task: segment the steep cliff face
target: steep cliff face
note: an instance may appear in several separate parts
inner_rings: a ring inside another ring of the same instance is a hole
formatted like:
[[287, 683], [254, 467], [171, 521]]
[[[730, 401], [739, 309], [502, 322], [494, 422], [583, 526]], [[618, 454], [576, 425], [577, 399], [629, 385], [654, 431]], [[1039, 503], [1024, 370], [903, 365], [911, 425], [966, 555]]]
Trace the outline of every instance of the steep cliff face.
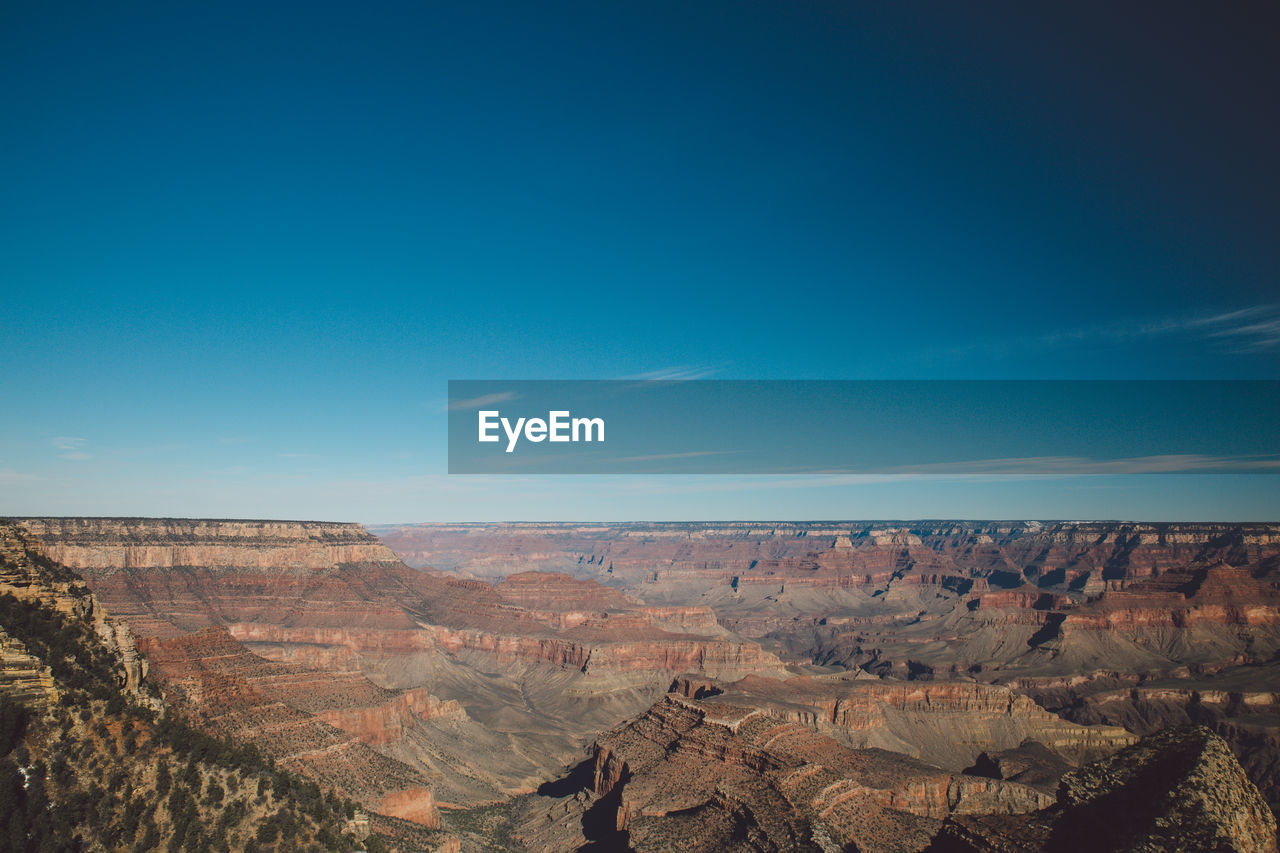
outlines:
[[531, 611], [564, 612], [599, 612], [609, 610], [627, 609], [634, 603], [617, 590], [589, 580], [580, 580], [563, 573], [523, 572], [510, 575], [494, 587], [497, 592], [504, 600]]
[[1073, 765], [1107, 755], [1137, 739], [1119, 726], [1086, 726], [1068, 722], [1038, 706], [1034, 701], [1005, 687], [963, 682], [908, 682], [874, 679], [791, 678], [784, 681], [755, 676], [730, 684], [721, 684], [711, 702], [731, 702], [763, 709], [782, 719], [803, 724], [855, 748], [881, 748], [908, 755], [957, 771], [972, 765], [981, 753], [1012, 749], [1027, 741], [1039, 742]]
[[1041, 585], [1069, 585], [1095, 574], [1099, 580], [1127, 580], [1154, 576], [1187, 563], [1225, 561], [1233, 565], [1250, 565], [1280, 548], [1280, 525], [1094, 522], [942, 522], [754, 523], [642, 523], [599, 525], [540, 523], [478, 524], [433, 524], [378, 527], [373, 531], [411, 566], [429, 565], [483, 577], [501, 577], [529, 570], [567, 571], [581, 577], [595, 577], [629, 589], [695, 576], [706, 581], [739, 579], [740, 584], [769, 583], [778, 578], [830, 588], [882, 585], [895, 576], [953, 575], [969, 579], [1013, 572]]
[[0, 692], [27, 706], [47, 706], [56, 703], [60, 696], [50, 668], [38, 657], [32, 655], [24, 643], [0, 630]]
[[405, 691], [386, 702], [370, 706], [350, 706], [316, 711], [315, 716], [323, 722], [357, 737], [364, 743], [384, 744], [402, 739], [408, 730], [420, 721], [443, 719], [459, 721], [466, 719], [466, 713], [456, 701], [440, 700], [432, 696], [424, 687]]
[[1238, 666], [1208, 675], [1187, 674], [1185, 678], [1143, 682], [1115, 679], [1110, 683], [1086, 681], [1073, 685], [1036, 686], [1030, 690], [1040, 704], [1079, 723], [1121, 725], [1135, 733], [1149, 735], [1166, 728], [1197, 724], [1207, 726], [1227, 741], [1241, 765], [1274, 810], [1280, 810], [1280, 697], [1280, 675], [1273, 666]]
[[1237, 662], [1251, 654], [1263, 661], [1280, 649], [1280, 524], [956, 523], [920, 524], [625, 524], [589, 526], [544, 524], [424, 525], [378, 529], [382, 539], [410, 561], [440, 556], [459, 573], [520, 578], [530, 569], [557, 569], [621, 589], [652, 605], [712, 607], [719, 624], [743, 636], [785, 635], [788, 648], [820, 662], [874, 667], [892, 673], [992, 672], [1044, 675], [1110, 667], [1150, 670], [1180, 666], [1192, 646], [1202, 649], [1197, 664]]
[[[125, 621], [111, 616], [81, 578], [49, 558], [25, 530], [7, 523], [0, 523], [0, 594], [7, 594], [21, 601], [39, 602], [58, 612], [89, 623], [100, 641], [119, 661], [118, 679], [121, 687], [137, 702], [149, 707], [158, 707], [151, 695], [142, 689], [147, 673], [147, 662], [138, 654], [132, 630]], [[10, 640], [4, 659], [16, 663], [25, 651], [18, 648], [21, 644]]]
[[[343, 787], [375, 803], [402, 789], [434, 787], [434, 795], [450, 803], [495, 800], [536, 786], [542, 776], [571, 757], [583, 739], [645, 708], [677, 673], [690, 671], [711, 677], [738, 678], [755, 671], [784, 674], [778, 657], [718, 626], [710, 609], [647, 607], [606, 586], [538, 572], [495, 586], [408, 567], [357, 524], [129, 519], [33, 519], [25, 522], [49, 551], [79, 567], [95, 591], [140, 634], [164, 684], [206, 725], [234, 730], [304, 773], [333, 775]], [[351, 705], [325, 705], [315, 697], [323, 692], [363, 697]], [[361, 678], [390, 692], [372, 696]], [[370, 776], [375, 770], [395, 782], [384, 785]]]
[[[491, 653], [500, 660], [548, 664], [582, 670], [651, 671], [665, 673], [704, 668], [722, 678], [764, 667], [780, 671], [779, 661], [754, 643], [743, 642], [715, 624], [709, 612], [641, 607], [618, 591], [563, 575], [534, 573], [514, 577], [498, 587], [410, 569], [359, 525], [300, 522], [228, 522], [134, 519], [32, 519], [23, 524], [43, 541], [45, 550], [82, 572], [91, 585], [141, 632], [153, 636], [173, 636], [211, 626], [228, 626], [244, 641], [271, 644], [340, 647], [355, 653], [383, 656], [467, 650]], [[669, 628], [704, 629], [710, 634], [677, 633]]]
[[1037, 814], [1002, 817], [955, 816], [949, 819], [930, 850], [934, 853], [991, 853], [1014, 850], [1051, 852], [1077, 850], [1174, 852], [1179, 851], [1234, 851], [1238, 853], [1273, 853], [1277, 849], [1276, 822], [1259, 793], [1245, 775], [1224, 742], [1204, 727], [1167, 729], [1109, 757], [1065, 775], [1054, 806]]
[[[249, 652], [223, 628], [209, 628], [181, 637], [145, 639], [141, 643], [168, 700], [212, 732], [243, 743], [252, 743], [280, 765], [311, 778], [322, 780], [346, 796], [366, 802], [376, 809], [384, 801], [402, 804], [429, 785], [429, 780], [414, 768], [372, 749], [404, 736], [405, 730], [437, 716], [465, 720], [465, 714], [454, 704], [435, 700], [423, 691], [403, 692], [380, 689], [356, 672], [323, 672], [265, 660]], [[439, 825], [433, 806], [415, 808], [412, 818], [403, 810], [384, 812], [432, 827]]]
[[292, 521], [247, 521], [180, 519], [145, 519], [46, 518], [22, 520], [23, 527], [41, 540], [43, 552], [53, 560], [77, 571], [90, 570], [99, 575], [132, 568], [214, 567], [222, 569], [264, 569], [289, 570], [302, 574], [326, 571], [345, 563], [393, 563], [399, 560], [359, 524]]
[[950, 774], [914, 760], [876, 750], [852, 750], [803, 726], [789, 723], [758, 708], [669, 696], [635, 721], [598, 739], [594, 748], [594, 789], [602, 809], [612, 810], [616, 831], [626, 833], [634, 850], [671, 850], [674, 838], [703, 850], [724, 849], [736, 838], [753, 837], [758, 849], [819, 849], [824, 842], [866, 850], [922, 849], [945, 817], [955, 812], [1012, 814], [1039, 809], [1052, 802], [1046, 795], [1017, 784]]
[[[368, 820], [358, 835], [353, 832], [354, 803], [342, 801], [326, 778], [322, 787], [268, 763], [243, 740], [230, 742], [196, 731], [150, 691], [141, 657], [126, 626], [107, 614], [78, 576], [45, 556], [26, 532], [0, 520], [0, 791], [4, 791], [0, 828], [6, 850], [210, 849], [218, 840], [236, 850], [262, 842], [308, 849], [355, 850], [371, 834]], [[439, 849], [452, 840], [446, 834], [420, 827], [406, 832], [421, 849]]]
[[398, 559], [358, 525], [305, 522], [269, 522], [150, 519], [25, 519], [21, 525], [40, 541], [43, 553], [80, 573], [95, 591], [141, 635], [171, 636], [230, 621], [283, 620], [303, 624], [345, 624], [357, 619], [370, 624], [413, 626], [385, 589], [376, 593], [358, 579], [366, 573], [375, 586], [397, 588], [397, 572], [408, 572]]
[[[532, 570], [559, 571], [623, 591], [653, 607], [708, 607], [722, 628], [758, 640], [784, 662], [859, 670], [899, 681], [998, 684], [1040, 699], [1077, 722], [1104, 722], [1147, 735], [1161, 722], [1207, 722], [1227, 739], [1254, 780], [1280, 810], [1280, 790], [1274, 782], [1280, 717], [1257, 699], [1212, 701], [1207, 697], [1266, 693], [1280, 666], [1280, 524], [1232, 524], [1089, 522], [933, 522], [823, 523], [518, 524], [418, 525], [375, 529], [380, 538], [408, 561], [428, 561], [457, 575], [497, 579]], [[797, 721], [830, 719], [832, 713], [856, 725], [829, 732], [849, 743], [854, 736], [909, 753], [921, 742], [963, 744], [966, 739], [945, 726], [944, 702], [914, 722], [915, 710], [888, 710], [892, 705], [827, 708], [820, 701], [786, 703], [774, 696], [777, 712]], [[1143, 690], [1143, 698], [1101, 704], [1085, 697], [1110, 689]], [[1017, 716], [992, 715], [981, 725], [998, 727], [981, 738], [1006, 743], [1015, 733], [1002, 728]], [[1198, 699], [1157, 700], [1145, 690], [1151, 683]], [[1082, 760], [1093, 747], [1066, 737], [1058, 747]], [[1222, 683], [1229, 672], [1248, 670], [1244, 683]], [[953, 767], [965, 757], [959, 747], [948, 760]], [[1076, 698], [1052, 697], [1056, 689]]]

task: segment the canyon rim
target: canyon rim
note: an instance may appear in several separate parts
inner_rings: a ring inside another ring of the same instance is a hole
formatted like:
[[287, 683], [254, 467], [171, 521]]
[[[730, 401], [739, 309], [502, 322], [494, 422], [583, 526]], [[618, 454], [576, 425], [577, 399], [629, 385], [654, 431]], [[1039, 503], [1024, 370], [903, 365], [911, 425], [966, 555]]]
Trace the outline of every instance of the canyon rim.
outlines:
[[[6, 594], [60, 603], [74, 587], [93, 598], [79, 609], [119, 663], [119, 686], [213, 737], [253, 748], [278, 767], [361, 809], [342, 843], [443, 850], [1045, 850], [1074, 845], [1090, 803], [1130, 802], [1112, 822], [1117, 840], [1176, 850], [1180, 832], [1232, 850], [1273, 850], [1280, 793], [1280, 525], [1029, 522], [872, 522], [361, 525], [317, 522], [28, 517], [5, 523], [8, 560], [52, 566], [67, 579], [51, 593], [15, 568], [4, 578]], [[18, 641], [6, 655], [5, 693], [39, 708], [41, 664]], [[1175, 787], [1161, 774], [1187, 766]]]

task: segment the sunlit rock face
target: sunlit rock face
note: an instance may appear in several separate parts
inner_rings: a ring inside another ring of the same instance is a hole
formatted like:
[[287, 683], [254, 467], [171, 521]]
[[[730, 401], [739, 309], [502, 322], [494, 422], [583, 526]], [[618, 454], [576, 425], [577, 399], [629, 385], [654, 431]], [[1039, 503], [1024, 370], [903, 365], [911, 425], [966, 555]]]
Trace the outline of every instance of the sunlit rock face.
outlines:
[[709, 609], [721, 627], [758, 642], [794, 669], [814, 666], [915, 682], [973, 682], [1005, 685], [1071, 720], [1124, 726], [1131, 734], [1148, 734], [1164, 723], [1208, 722], [1223, 736], [1274, 807], [1280, 809], [1280, 785], [1274, 781], [1280, 726], [1271, 697], [1280, 693], [1280, 526], [1275, 523], [917, 522], [514, 524], [430, 524], [374, 528], [379, 538], [411, 564], [430, 564], [450, 575], [496, 582], [531, 571], [555, 571], [610, 587], [655, 607]]
[[[917, 849], [965, 814], [994, 822], [1042, 812], [1062, 773], [1113, 753], [1167, 723], [1206, 722], [1222, 735], [1269, 799], [1280, 795], [1266, 780], [1273, 766], [1280, 651], [1280, 551], [1275, 526], [1016, 523], [450, 525], [379, 529], [333, 523], [132, 519], [34, 519], [23, 522], [24, 535], [79, 570], [115, 622], [120, 644], [136, 641], [166, 694], [209, 728], [255, 741], [289, 767], [355, 792], [374, 811], [434, 827], [458, 808], [505, 802], [515, 832], [539, 850], [593, 841], [602, 817], [638, 849], [667, 849], [681, 838], [739, 832], [758, 839], [807, 838], [819, 848], [857, 843], [860, 849]], [[632, 733], [681, 727], [698, 718], [653, 772], [669, 784], [635, 784]], [[599, 779], [540, 811], [541, 789], [593, 745]], [[766, 790], [727, 782], [755, 762], [775, 775]], [[719, 778], [663, 763], [698, 754], [724, 769]], [[757, 720], [775, 727], [779, 739], [744, 742]], [[704, 798], [668, 808], [686, 784]], [[831, 796], [810, 797], [810, 776]]]
[[[615, 589], [563, 575], [530, 572], [498, 586], [409, 567], [358, 524], [138, 519], [31, 519], [23, 524], [47, 551], [80, 571], [95, 591], [136, 630], [169, 690], [210, 725], [230, 726], [270, 747], [307, 773], [350, 779], [352, 789], [410, 815], [430, 812], [386, 797], [398, 790], [431, 787], [437, 800], [450, 803], [498, 800], [533, 788], [567, 761], [594, 733], [646, 708], [680, 672], [734, 680], [753, 673], [786, 675], [777, 656], [721, 627], [710, 608], [645, 606]], [[280, 740], [249, 719], [264, 714], [309, 735]], [[369, 767], [399, 781], [388, 787], [369, 776]], [[307, 753], [302, 744], [309, 739], [327, 748]]]
[[635, 850], [666, 850], [677, 840], [696, 839], [700, 850], [729, 849], [736, 839], [754, 838], [756, 849], [822, 849], [820, 841], [835, 842], [835, 849], [922, 850], [947, 816], [956, 812], [1015, 814], [1041, 809], [1053, 802], [1048, 795], [1020, 784], [979, 777], [955, 775], [906, 757], [882, 751], [850, 749], [808, 727], [786, 721], [758, 707], [734, 704], [726, 695], [702, 702], [672, 695], [629, 724], [600, 737], [593, 747], [594, 791], [618, 832], [624, 832]]

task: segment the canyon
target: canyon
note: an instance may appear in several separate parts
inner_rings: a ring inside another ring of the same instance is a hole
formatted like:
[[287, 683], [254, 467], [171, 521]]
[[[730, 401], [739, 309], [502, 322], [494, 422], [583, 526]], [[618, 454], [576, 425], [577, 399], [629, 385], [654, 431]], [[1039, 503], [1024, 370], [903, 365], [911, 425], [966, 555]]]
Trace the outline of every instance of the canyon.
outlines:
[[[1274, 809], [1280, 808], [1280, 694], [1276, 690], [1280, 669], [1280, 524], [1073, 522], [880, 521], [876, 522], [765, 522], [585, 524], [530, 523], [397, 525], [372, 530], [410, 565], [430, 565], [458, 576], [502, 584], [511, 575], [532, 571], [564, 572], [614, 588], [650, 606], [710, 607], [722, 627], [758, 642], [797, 674], [861, 673], [914, 684], [1001, 685], [1061, 719], [1086, 724], [1109, 724], [1143, 736], [1175, 725], [1204, 724], [1226, 740]], [[941, 750], [930, 760], [945, 765]]]
[[326, 783], [381, 816], [452, 834], [460, 849], [585, 849], [624, 842], [634, 849], [672, 849], [693, 835], [753, 838], [768, 849], [917, 849], [1035, 820], [1048, 826], [1059, 782], [1172, 727], [1198, 724], [1219, 741], [1273, 810], [1280, 804], [1280, 668], [1280, 525], [1142, 524], [1111, 522], [905, 522], [361, 525], [278, 521], [32, 518], [18, 522], [48, 560], [78, 574], [136, 647], [133, 668], [206, 730], [258, 746], [282, 767]]

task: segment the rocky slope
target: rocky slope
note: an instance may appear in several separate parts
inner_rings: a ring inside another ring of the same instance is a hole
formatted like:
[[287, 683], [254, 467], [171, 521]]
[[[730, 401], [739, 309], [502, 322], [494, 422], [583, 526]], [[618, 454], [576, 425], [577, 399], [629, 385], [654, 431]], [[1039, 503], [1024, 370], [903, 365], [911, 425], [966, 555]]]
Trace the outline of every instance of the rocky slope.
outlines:
[[363, 801], [377, 813], [406, 819], [431, 828], [440, 825], [430, 779], [419, 770], [375, 751], [373, 746], [399, 739], [407, 729], [429, 720], [465, 721], [465, 715], [455, 703], [438, 701], [424, 691], [391, 691], [377, 687], [357, 673], [329, 673], [268, 661], [249, 652], [222, 628], [209, 628], [180, 638], [144, 639], [141, 645], [168, 700], [209, 731], [237, 742], [252, 743], [283, 767], [313, 779], [322, 779], [342, 796]]
[[[497, 587], [410, 569], [360, 526], [306, 522], [225, 522], [137, 519], [30, 519], [22, 522], [51, 557], [82, 573], [98, 595], [141, 633], [157, 637], [176, 635], [215, 625], [227, 625], [238, 638], [251, 643], [330, 646], [373, 657], [407, 655], [431, 650], [488, 652], [504, 662], [546, 663], [589, 671], [593, 666], [611, 671], [705, 671], [715, 677], [732, 677], [781, 666], [774, 657], [704, 618], [696, 619], [678, 609], [643, 609], [615, 590], [557, 575], [532, 574]], [[687, 632], [706, 627], [708, 635]]]
[[613, 815], [613, 828], [637, 850], [704, 849], [811, 849], [825, 842], [866, 851], [918, 850], [927, 845], [945, 817], [956, 811], [1006, 814], [1033, 811], [1048, 805], [1050, 799], [1032, 788], [986, 778], [956, 776], [899, 755], [876, 750], [850, 750], [804, 726], [786, 722], [762, 709], [715, 700], [690, 700], [670, 696], [633, 722], [598, 739], [594, 748], [594, 793], [601, 798], [595, 807]]
[[[879, 748], [921, 759], [932, 764], [958, 771], [973, 764], [981, 753], [1012, 749], [1029, 740], [1041, 744], [1072, 765], [1105, 756], [1137, 739], [1119, 726], [1081, 726], [1044, 710], [1033, 701], [1004, 687], [963, 682], [911, 682], [870, 678], [798, 677], [782, 680], [754, 676], [700, 692], [711, 702], [728, 702], [761, 709], [778, 718], [805, 725], [852, 748]], [[689, 696], [689, 689], [678, 681], [679, 691]]]
[[[51, 553], [79, 568], [95, 594], [132, 629], [116, 645], [142, 648], [164, 693], [211, 731], [253, 740], [288, 768], [322, 778], [384, 813], [447, 828], [465, 849], [684, 848], [703, 836], [746, 849], [922, 849], [944, 825], [958, 838], [967, 821], [1056, 833], [1050, 796], [1062, 775], [1172, 723], [1206, 722], [1225, 738], [1268, 797], [1274, 797], [1280, 724], [1269, 682], [1280, 667], [1280, 526], [1092, 523], [441, 525], [379, 530], [398, 555], [356, 524], [132, 519], [29, 519], [23, 525]], [[552, 780], [593, 742], [591, 764], [569, 780]], [[30, 687], [41, 675], [25, 664], [14, 669]]]
[[1034, 769], [1060, 760], [1045, 747], [1029, 741], [959, 775], [879, 749], [852, 749], [765, 710], [738, 704], [727, 695], [694, 700], [673, 693], [636, 719], [597, 738], [589, 760], [515, 809], [507, 831], [526, 849], [543, 851], [600, 850], [723, 851], [931, 851], [935, 853], [1027, 853], [1068, 850], [1269, 853], [1276, 850], [1276, 821], [1224, 742], [1204, 728], [1171, 728], [1079, 768], [1038, 777]]
[[448, 849], [448, 836], [379, 819], [377, 827], [333, 789], [304, 780], [270, 764], [253, 748], [208, 736], [193, 729], [150, 691], [145, 666], [123, 624], [110, 615], [75, 575], [42, 554], [19, 528], [0, 522], [0, 645], [5, 653], [0, 675], [0, 834], [5, 850], [132, 850], [323, 849], [332, 850], [387, 849], [379, 828], [413, 839], [422, 849]]
[[647, 707], [679, 672], [732, 680], [754, 672], [786, 674], [775, 655], [721, 627], [707, 608], [645, 608], [614, 589], [560, 575], [535, 573], [495, 586], [409, 568], [360, 526], [324, 523], [129, 519], [28, 519], [22, 523], [47, 551], [81, 571], [97, 595], [133, 626], [158, 668], [157, 676], [191, 714], [212, 728], [253, 738], [289, 767], [337, 779], [383, 812], [434, 822], [431, 809], [395, 806], [396, 789], [428, 791], [448, 806], [498, 800], [535, 787], [594, 734]]
[[[755, 639], [794, 669], [855, 670], [903, 680], [998, 683], [1030, 696], [1077, 721], [1112, 723], [1146, 735], [1164, 722], [1208, 722], [1227, 739], [1258, 785], [1279, 810], [1280, 718], [1263, 699], [1191, 703], [1189, 697], [1269, 692], [1219, 675], [1243, 671], [1255, 686], [1278, 680], [1280, 662], [1280, 524], [1148, 524], [1113, 522], [818, 522], [814, 523], [723, 523], [411, 525], [375, 529], [382, 540], [413, 565], [427, 561], [456, 575], [497, 580], [532, 570], [556, 570], [616, 588], [654, 607], [708, 607], [722, 627]], [[1105, 713], [1088, 695], [1157, 684], [1183, 697], [1169, 702], [1110, 703]]]
[[1218, 851], [1236, 853], [1272, 853], [1277, 849], [1276, 820], [1223, 741], [1204, 727], [1166, 729], [1108, 758], [1067, 774], [1063, 779], [1054, 806], [1036, 814], [991, 817], [963, 815], [950, 818], [930, 850], [936, 853], [991, 853], [1015, 850], [1069, 851]]
[[567, 571], [582, 576], [610, 575], [627, 588], [696, 576], [704, 580], [738, 577], [740, 584], [770, 584], [782, 578], [812, 586], [841, 587], [881, 586], [898, 573], [926, 577], [932, 572], [1007, 585], [1016, 576], [1032, 580], [1038, 586], [1082, 587], [1089, 582], [1122, 581], [1154, 576], [1187, 563], [1223, 560], [1235, 566], [1273, 559], [1280, 544], [1280, 525], [1093, 522], [762, 522], [579, 524], [542, 523], [401, 525], [372, 528], [380, 539], [412, 566], [431, 566], [492, 579], [524, 571]]

